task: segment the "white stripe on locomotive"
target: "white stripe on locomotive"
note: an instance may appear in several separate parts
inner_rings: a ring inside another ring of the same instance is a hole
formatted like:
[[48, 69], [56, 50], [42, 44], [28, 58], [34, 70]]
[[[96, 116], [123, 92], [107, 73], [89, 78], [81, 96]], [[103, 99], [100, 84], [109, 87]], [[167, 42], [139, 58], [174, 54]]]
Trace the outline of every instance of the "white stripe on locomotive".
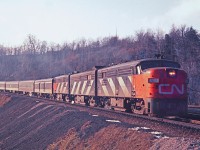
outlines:
[[126, 85], [123, 78], [121, 77], [117, 77], [117, 78], [119, 82], [119, 84], [121, 88], [124, 95], [125, 96], [131, 95], [130, 94]]
[[74, 82], [71, 93], [74, 94], [75, 87], [77, 82]]
[[79, 82], [78, 83], [76, 90], [74, 94], [79, 94], [80, 84], [81, 86], [81, 81]]
[[115, 90], [115, 85], [112, 78], [108, 78], [109, 84], [111, 89], [113, 93], [114, 96]]
[[81, 92], [81, 94], [83, 94], [86, 86], [87, 81], [84, 81]]
[[90, 84], [87, 88], [86, 95], [90, 95], [89, 94], [91, 90], [91, 88], [93, 84], [93, 79], [92, 81], [91, 79]]

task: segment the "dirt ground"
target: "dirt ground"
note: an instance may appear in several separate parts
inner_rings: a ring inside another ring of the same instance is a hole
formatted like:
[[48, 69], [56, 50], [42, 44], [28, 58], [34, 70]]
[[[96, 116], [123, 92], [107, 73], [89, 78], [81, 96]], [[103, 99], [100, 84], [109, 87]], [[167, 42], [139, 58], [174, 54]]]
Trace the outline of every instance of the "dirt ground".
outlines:
[[[139, 149], [143, 150], [148, 149], [152, 144], [153, 137], [150, 135], [146, 133], [138, 133], [135, 131], [128, 130], [125, 128], [119, 127], [116, 125], [110, 125], [106, 127], [102, 129], [101, 129], [89, 137], [88, 138], [84, 138], [84, 133], [87, 137], [87, 134], [85, 134], [85, 130], [89, 130], [89, 126], [84, 129], [83, 129], [79, 132], [78, 132], [73, 128], [68, 131], [65, 136], [59, 139], [55, 142], [54, 143], [49, 145], [47, 149], [51, 150], [58, 149], [75, 149], [79, 150], [84, 149], [100, 150], [104, 149], [108, 150], [109, 149]], [[143, 139], [145, 140], [140, 140]]]
[[1, 94], [0, 97], [0, 107], [2, 107], [11, 100], [11, 97], [3, 94]]
[[0, 95], [0, 150], [14, 149], [23, 150], [37, 150], [41, 149], [56, 150], [74, 149], [77, 150], [108, 150], [112, 149], [121, 150], [131, 150], [135, 149], [143, 150], [152, 149], [150, 150], [167, 149], [200, 149], [200, 142], [198, 139], [175, 137], [171, 137], [158, 131], [145, 127], [127, 123], [111, 118], [99, 115], [68, 106], [64, 104], [24, 97], [19, 97], [15, 96], [11, 98], [7, 96]]

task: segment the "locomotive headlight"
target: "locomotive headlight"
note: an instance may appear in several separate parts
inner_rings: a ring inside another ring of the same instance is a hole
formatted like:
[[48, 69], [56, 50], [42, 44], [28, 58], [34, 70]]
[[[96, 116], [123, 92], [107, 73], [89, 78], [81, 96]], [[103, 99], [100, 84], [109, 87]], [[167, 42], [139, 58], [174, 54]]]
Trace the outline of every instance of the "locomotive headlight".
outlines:
[[148, 83], [159, 83], [159, 79], [157, 78], [149, 78], [148, 81]]
[[168, 74], [170, 78], [171, 77], [176, 77], [176, 71], [174, 70], [169, 70]]

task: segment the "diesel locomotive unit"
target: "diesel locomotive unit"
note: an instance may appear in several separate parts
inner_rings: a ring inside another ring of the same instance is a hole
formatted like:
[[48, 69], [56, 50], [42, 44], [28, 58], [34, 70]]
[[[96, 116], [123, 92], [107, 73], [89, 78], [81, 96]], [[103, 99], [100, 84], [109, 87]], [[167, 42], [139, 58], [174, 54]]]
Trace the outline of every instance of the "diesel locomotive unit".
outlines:
[[84, 72], [60, 76], [52, 78], [39, 80], [19, 81], [4, 81], [0, 82], [0, 90], [3, 91], [13, 92], [46, 97], [56, 100], [60, 100], [75, 103], [83, 103], [88, 106], [95, 106], [104, 107], [112, 109], [118, 109], [139, 114], [156, 115], [175, 115], [182, 116], [187, 114], [187, 73], [180, 68], [180, 64], [176, 62], [162, 59], [143, 59], [106, 67], [94, 67], [92, 70]]

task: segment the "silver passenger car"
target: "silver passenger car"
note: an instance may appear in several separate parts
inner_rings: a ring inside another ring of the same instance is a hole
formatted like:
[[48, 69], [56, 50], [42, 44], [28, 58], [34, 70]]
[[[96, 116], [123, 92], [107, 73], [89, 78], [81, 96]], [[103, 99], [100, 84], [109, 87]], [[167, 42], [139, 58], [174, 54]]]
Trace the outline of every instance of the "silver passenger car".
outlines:
[[32, 94], [34, 91], [34, 85], [35, 81], [33, 80], [27, 80], [25, 81], [19, 81], [19, 92], [23, 93], [24, 94], [32, 95]]
[[37, 95], [44, 97], [51, 97], [53, 94], [53, 78], [49, 78], [47, 79], [35, 80], [35, 89], [34, 93]]
[[3, 91], [1, 92], [5, 91], [6, 87], [6, 82], [4, 81], [0, 81], [0, 91]]
[[19, 91], [19, 81], [7, 81], [6, 84], [6, 91], [15, 93]]

